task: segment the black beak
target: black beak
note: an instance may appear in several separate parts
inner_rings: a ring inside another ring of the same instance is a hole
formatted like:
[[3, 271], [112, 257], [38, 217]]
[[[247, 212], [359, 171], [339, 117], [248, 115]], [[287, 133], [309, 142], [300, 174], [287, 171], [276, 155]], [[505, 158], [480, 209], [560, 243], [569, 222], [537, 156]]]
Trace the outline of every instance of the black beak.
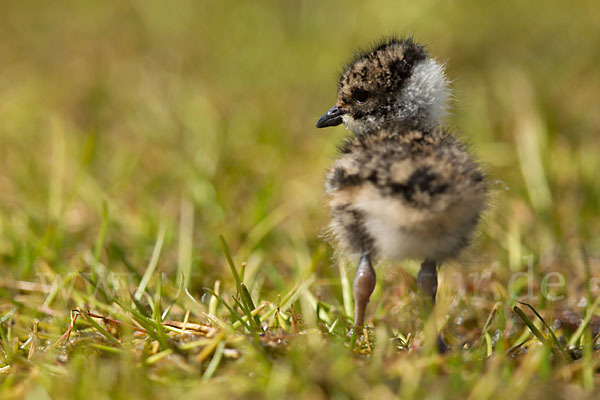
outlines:
[[317, 128], [321, 128], [333, 126], [336, 126], [342, 123], [342, 116], [344, 112], [336, 106], [334, 106], [326, 113], [319, 119], [316, 125]]

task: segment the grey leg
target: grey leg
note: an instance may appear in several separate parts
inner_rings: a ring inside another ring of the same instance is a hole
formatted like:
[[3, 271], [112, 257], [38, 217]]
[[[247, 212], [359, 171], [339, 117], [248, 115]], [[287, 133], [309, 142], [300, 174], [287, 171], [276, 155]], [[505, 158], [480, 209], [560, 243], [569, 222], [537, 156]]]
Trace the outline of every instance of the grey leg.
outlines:
[[438, 281], [437, 283], [437, 266], [435, 260], [425, 260], [422, 264], [417, 277], [417, 285], [419, 290], [421, 294], [430, 298], [435, 305]]
[[[434, 305], [435, 303], [438, 283], [437, 278], [437, 266], [435, 260], [425, 260], [422, 264], [417, 277], [417, 285], [421, 294], [431, 299], [431, 304]], [[437, 341], [438, 351], [441, 353], [445, 353], [448, 348], [442, 338], [438, 334]]]
[[375, 272], [372, 266], [369, 254], [363, 254], [360, 259], [356, 273], [353, 286], [355, 305], [355, 315], [354, 326], [358, 327], [363, 325], [364, 321], [365, 310], [376, 283], [376, 277]]

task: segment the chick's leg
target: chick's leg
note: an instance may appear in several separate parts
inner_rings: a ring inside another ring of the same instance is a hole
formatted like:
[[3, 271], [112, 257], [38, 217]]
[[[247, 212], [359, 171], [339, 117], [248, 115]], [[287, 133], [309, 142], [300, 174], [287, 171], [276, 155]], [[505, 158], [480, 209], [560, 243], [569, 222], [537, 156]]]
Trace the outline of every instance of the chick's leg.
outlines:
[[363, 325], [364, 321], [365, 310], [376, 283], [376, 275], [371, 263], [370, 254], [363, 254], [360, 259], [356, 273], [353, 286], [355, 305], [355, 315], [354, 326], [358, 327]]
[[422, 295], [430, 298], [433, 304], [435, 304], [438, 283], [437, 280], [437, 266], [435, 261], [431, 260], [425, 260], [422, 264], [417, 277], [417, 285], [419, 290]]

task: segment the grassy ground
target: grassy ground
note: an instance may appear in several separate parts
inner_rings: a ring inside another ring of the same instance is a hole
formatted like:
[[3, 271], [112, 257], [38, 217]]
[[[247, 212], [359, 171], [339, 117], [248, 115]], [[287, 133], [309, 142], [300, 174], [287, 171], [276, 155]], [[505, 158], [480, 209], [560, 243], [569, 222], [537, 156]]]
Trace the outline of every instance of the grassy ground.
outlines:
[[[600, 353], [596, 351], [600, 292], [600, 145], [599, 70], [600, 10], [596, 1], [564, 2], [397, 1], [263, 2], [126, 1], [46, 2], [3, 1], [0, 14], [0, 263], [0, 397], [4, 399], [233, 397], [378, 398], [595, 398], [599, 385]], [[489, 173], [494, 196], [475, 246], [459, 260], [443, 267], [437, 315], [425, 324], [415, 289], [416, 263], [378, 266], [378, 286], [368, 310], [370, 322], [366, 336], [347, 337], [352, 311], [350, 285], [354, 264], [336, 259], [322, 232], [327, 220], [322, 178], [345, 131], [341, 128], [317, 131], [313, 123], [334, 103], [336, 74], [354, 49], [391, 32], [413, 35], [446, 63], [457, 96], [449, 124], [470, 141]], [[437, 324], [453, 351], [441, 357], [430, 348]]]

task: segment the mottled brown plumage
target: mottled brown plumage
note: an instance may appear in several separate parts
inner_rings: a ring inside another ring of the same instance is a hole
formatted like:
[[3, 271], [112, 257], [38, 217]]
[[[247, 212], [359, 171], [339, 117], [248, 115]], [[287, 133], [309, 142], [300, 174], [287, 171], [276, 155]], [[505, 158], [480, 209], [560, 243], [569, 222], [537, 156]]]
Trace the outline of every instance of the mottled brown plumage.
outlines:
[[340, 156], [334, 163], [327, 177], [326, 185], [332, 211], [331, 228], [343, 253], [358, 256], [368, 253], [373, 257], [380, 257], [388, 259], [425, 258], [443, 261], [456, 255], [468, 244], [485, 202], [485, 185], [481, 170], [469, 155], [464, 145], [455, 137], [438, 127], [430, 131], [410, 130], [406, 131], [390, 128], [349, 138], [340, 149]]

